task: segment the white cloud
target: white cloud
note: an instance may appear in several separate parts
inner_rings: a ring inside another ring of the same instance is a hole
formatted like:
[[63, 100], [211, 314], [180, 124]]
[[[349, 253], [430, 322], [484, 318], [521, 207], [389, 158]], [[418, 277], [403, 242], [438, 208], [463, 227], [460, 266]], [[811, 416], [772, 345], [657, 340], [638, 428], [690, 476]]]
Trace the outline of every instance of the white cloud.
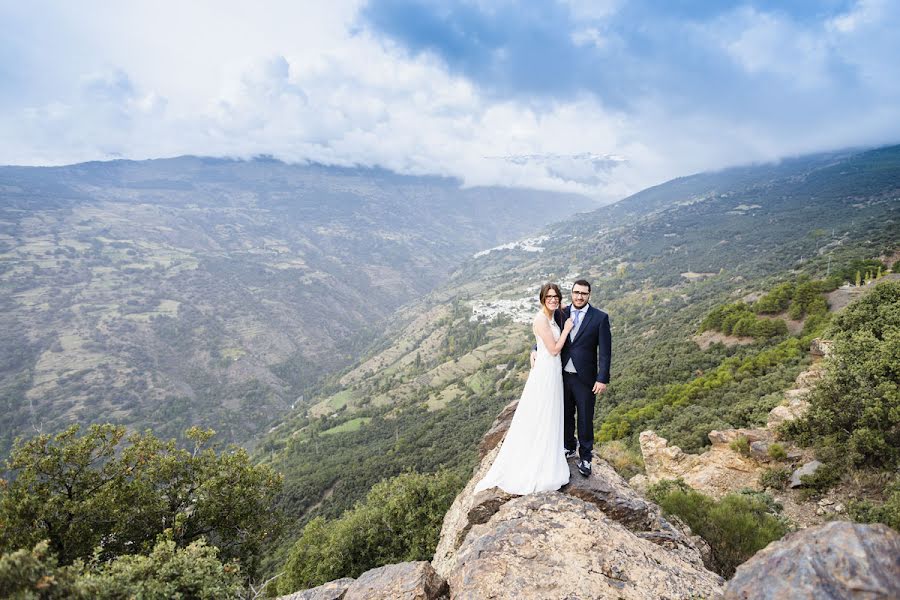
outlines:
[[[850, 12], [814, 27], [800, 26], [786, 17], [745, 8], [709, 22], [695, 23], [691, 32], [705, 45], [726, 55], [746, 73], [767, 85], [758, 95], [783, 115], [768, 122], [722, 103], [677, 106], [661, 95], [642, 95], [638, 88], [629, 109], [613, 109], [590, 94], [540, 102], [489, 94], [430, 55], [411, 56], [405, 49], [356, 27], [357, 1], [272, 3], [260, 6], [234, 2], [132, 2], [111, 4], [97, 1], [74, 4], [51, 3], [0, 11], [13, 30], [27, 30], [44, 17], [39, 46], [26, 36], [11, 37], [18, 61], [1, 65], [23, 82], [36, 72], [45, 76], [19, 91], [0, 87], [0, 164], [54, 164], [115, 157], [145, 158], [189, 154], [240, 156], [269, 153], [286, 160], [382, 166], [409, 174], [435, 173], [462, 177], [467, 184], [533, 186], [584, 193], [609, 201], [681, 174], [844, 145], [886, 141], [900, 132], [900, 91], [891, 52], [872, 52], [873, 48], [899, 49], [883, 23], [898, 20], [881, 2], [861, 2]], [[833, 75], [837, 64], [869, 86], [865, 113], [841, 121], [847, 102], [818, 111], [803, 105], [806, 99], [822, 99], [838, 88]], [[574, 34], [589, 49], [616, 37], [606, 21], [620, 3], [571, 4], [583, 18]], [[707, 89], [692, 92], [705, 102], [711, 92]], [[816, 118], [827, 125], [811, 127]]]

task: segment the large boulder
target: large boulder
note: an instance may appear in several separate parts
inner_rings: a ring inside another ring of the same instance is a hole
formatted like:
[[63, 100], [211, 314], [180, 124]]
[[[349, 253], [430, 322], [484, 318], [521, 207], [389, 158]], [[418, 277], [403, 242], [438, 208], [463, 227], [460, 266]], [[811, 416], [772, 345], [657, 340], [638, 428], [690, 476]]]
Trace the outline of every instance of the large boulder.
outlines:
[[628, 600], [657, 600], [661, 598], [720, 598], [724, 582], [721, 577], [637, 535], [610, 518], [594, 504], [557, 492], [543, 492], [515, 498], [504, 504], [487, 523], [473, 526], [459, 549], [457, 562], [449, 578], [451, 598], [467, 599], [580, 598]]
[[429, 562], [419, 561], [394, 564], [369, 570], [361, 575], [348, 588], [342, 600], [439, 600], [447, 598], [447, 582], [436, 573]]
[[618, 522], [640, 537], [678, 554], [685, 560], [699, 566], [707, 562], [710, 554], [708, 545], [702, 538], [693, 535], [689, 527], [679, 522], [673, 523], [664, 518], [660, 508], [640, 495], [604, 460], [594, 457], [591, 476], [585, 477], [579, 473], [574, 459], [569, 461], [570, 481], [559, 491], [595, 505], [603, 511], [606, 516]]
[[344, 578], [335, 580], [313, 588], [278, 597], [277, 600], [342, 600], [347, 590], [354, 581], [352, 578]]
[[868, 525], [845, 522], [832, 522], [801, 530], [772, 543], [738, 568], [725, 593], [726, 600], [840, 600], [859, 599], [884, 600], [900, 598], [900, 534], [882, 524]]

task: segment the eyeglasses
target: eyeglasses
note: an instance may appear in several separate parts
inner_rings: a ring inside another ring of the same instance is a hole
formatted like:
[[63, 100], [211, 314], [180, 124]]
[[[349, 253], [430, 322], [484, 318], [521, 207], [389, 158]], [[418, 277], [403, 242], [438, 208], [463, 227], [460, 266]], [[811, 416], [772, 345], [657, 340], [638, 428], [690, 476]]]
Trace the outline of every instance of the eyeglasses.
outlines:
[[584, 296], [588, 296], [590, 295], [590, 291], [585, 292], [579, 291], [572, 291], [572, 295]]
[[544, 296], [545, 300], [556, 299], [560, 299], [560, 296], [556, 295], [548, 295], [550, 294]]

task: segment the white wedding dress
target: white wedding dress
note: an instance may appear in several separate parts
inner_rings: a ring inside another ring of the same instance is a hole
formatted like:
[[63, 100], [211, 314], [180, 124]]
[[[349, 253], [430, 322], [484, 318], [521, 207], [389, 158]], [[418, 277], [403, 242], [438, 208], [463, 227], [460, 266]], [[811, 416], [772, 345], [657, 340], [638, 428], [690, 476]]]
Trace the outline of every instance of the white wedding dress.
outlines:
[[[564, 455], [563, 432], [563, 388], [560, 356], [552, 356], [536, 332], [537, 354], [534, 366], [530, 372], [508, 431], [495, 460], [485, 477], [476, 485], [475, 492], [494, 487], [498, 487], [508, 493], [522, 495], [540, 491], [557, 490], [569, 481], [570, 471]], [[552, 319], [548, 319], [553, 337], [558, 341], [561, 330]], [[540, 317], [547, 318], [541, 312]]]

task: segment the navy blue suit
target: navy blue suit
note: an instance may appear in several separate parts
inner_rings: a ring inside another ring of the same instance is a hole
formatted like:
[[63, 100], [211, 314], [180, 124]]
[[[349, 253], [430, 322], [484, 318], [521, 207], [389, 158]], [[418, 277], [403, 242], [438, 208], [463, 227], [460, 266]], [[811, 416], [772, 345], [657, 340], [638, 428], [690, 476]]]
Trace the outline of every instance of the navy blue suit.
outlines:
[[[574, 341], [569, 335], [561, 352], [561, 361], [563, 369], [564, 397], [564, 445], [567, 450], [574, 451], [576, 446], [576, 412], [577, 414], [577, 442], [580, 459], [590, 461], [592, 457], [593, 439], [593, 421], [596, 398], [592, 390], [595, 382], [609, 384], [611, 359], [611, 334], [608, 314], [594, 307], [590, 306], [583, 316]], [[556, 312], [555, 318], [560, 325], [570, 316], [571, 306]], [[565, 368], [571, 358], [576, 374], [566, 372]]]

